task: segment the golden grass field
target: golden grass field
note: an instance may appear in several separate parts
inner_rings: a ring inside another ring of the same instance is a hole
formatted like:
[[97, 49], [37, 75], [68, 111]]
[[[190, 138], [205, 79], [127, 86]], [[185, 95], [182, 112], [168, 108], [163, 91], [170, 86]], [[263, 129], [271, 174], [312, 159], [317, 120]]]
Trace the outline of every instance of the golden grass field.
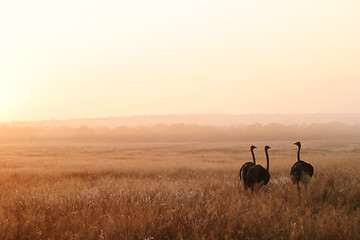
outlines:
[[[331, 142], [319, 142], [303, 141], [301, 158], [314, 166], [315, 174], [306, 192], [299, 198], [295, 185], [290, 182], [289, 172], [296, 159], [297, 147], [290, 142], [270, 142], [226, 143], [160, 143], [130, 144], [66, 143], [58, 144], [34, 143], [0, 144], [0, 239], [360, 239], [360, 142], [353, 141]], [[264, 145], [268, 144], [273, 148], [269, 150], [271, 179], [268, 185], [263, 187], [252, 196], [250, 191], [246, 192], [239, 185], [238, 172], [243, 163], [251, 160], [249, 148], [252, 143], [258, 147], [255, 151], [258, 163], [266, 165], [264, 150]]]

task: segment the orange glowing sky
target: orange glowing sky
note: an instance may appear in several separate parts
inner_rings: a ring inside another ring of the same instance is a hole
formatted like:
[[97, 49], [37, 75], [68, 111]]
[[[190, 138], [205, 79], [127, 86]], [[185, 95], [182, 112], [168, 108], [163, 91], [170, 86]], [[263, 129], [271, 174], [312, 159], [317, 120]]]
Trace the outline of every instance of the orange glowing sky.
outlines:
[[330, 113], [359, 112], [360, 90], [360, 0], [329, 0], [307, 1], [269, 0], [207, 1], [148, 1], [142, 0], [124, 1], [67, 0], [59, 1], [37, 0], [6, 0], [0, 2], [0, 121], [58, 119], [159, 114], [212, 113], [244, 114], [253, 113]]

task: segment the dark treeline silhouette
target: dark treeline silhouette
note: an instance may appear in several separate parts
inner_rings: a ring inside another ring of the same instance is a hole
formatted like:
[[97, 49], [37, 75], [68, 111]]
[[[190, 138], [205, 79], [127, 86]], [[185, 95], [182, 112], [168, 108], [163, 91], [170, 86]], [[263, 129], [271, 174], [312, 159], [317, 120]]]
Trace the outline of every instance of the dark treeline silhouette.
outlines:
[[231, 141], [256, 141], [279, 140], [291, 140], [295, 139], [310, 140], [329, 140], [360, 139], [360, 125], [349, 125], [341, 123], [327, 123], [325, 124], [316, 124], [303, 126], [295, 125], [268, 124], [266, 125], [256, 124], [245, 126], [241, 125], [237, 126], [222, 127], [208, 126], [202, 126], [190, 124], [182, 124], [166, 125], [162, 124], [150, 127], [132, 127], [100, 128], [90, 128], [85, 126], [77, 128], [65, 127], [16, 127], [4, 125], [0, 126], [0, 142], [23, 141], [93, 141], [101, 142], [103, 141], [130, 142], [181, 142], [204, 141], [208, 142]]

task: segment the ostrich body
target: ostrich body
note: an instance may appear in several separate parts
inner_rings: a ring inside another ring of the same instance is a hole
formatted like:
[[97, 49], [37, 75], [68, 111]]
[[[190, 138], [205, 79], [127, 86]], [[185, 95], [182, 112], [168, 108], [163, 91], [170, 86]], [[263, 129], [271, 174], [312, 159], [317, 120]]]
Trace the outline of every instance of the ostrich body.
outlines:
[[297, 162], [292, 166], [290, 176], [291, 174], [291, 179], [294, 184], [297, 184], [297, 188], [300, 194], [300, 188], [299, 183], [302, 182], [305, 186], [305, 190], [307, 189], [307, 185], [313, 175], [314, 171], [313, 167], [311, 164], [307, 163], [304, 161], [300, 160], [300, 155], [301, 145], [300, 141], [293, 144], [298, 146], [297, 158]]
[[251, 146], [250, 149], [252, 155], [253, 161], [254, 162], [247, 162], [240, 168], [239, 175], [239, 183], [240, 183], [242, 179], [244, 183], [244, 187], [246, 191], [247, 189], [247, 173], [248, 169], [256, 164], [255, 160], [254, 149], [256, 148], [255, 146]]
[[267, 167], [266, 169], [260, 165], [255, 165], [249, 168], [248, 172], [247, 173], [247, 187], [251, 188], [252, 192], [253, 193], [255, 189], [259, 189], [262, 185], [266, 185], [269, 181], [270, 180], [269, 165], [269, 160], [268, 149], [270, 149], [270, 147], [269, 146], [265, 146], [265, 150], [267, 162]]

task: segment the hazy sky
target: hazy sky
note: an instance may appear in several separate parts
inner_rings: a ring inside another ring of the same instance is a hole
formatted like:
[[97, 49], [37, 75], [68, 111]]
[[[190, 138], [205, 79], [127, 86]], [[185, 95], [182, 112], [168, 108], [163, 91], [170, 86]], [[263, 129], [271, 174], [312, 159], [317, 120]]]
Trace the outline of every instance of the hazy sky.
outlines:
[[198, 1], [194, 0], [164, 1], [133, 0], [129, 1], [67, 0], [56, 1], [46, 0], [1, 0], [0, 5], [0, 121], [57, 119], [160, 114], [213, 113], [245, 114], [250, 113], [330, 113], [359, 112], [360, 94], [360, 0], [303, 0], [299, 1], [277, 0]]

